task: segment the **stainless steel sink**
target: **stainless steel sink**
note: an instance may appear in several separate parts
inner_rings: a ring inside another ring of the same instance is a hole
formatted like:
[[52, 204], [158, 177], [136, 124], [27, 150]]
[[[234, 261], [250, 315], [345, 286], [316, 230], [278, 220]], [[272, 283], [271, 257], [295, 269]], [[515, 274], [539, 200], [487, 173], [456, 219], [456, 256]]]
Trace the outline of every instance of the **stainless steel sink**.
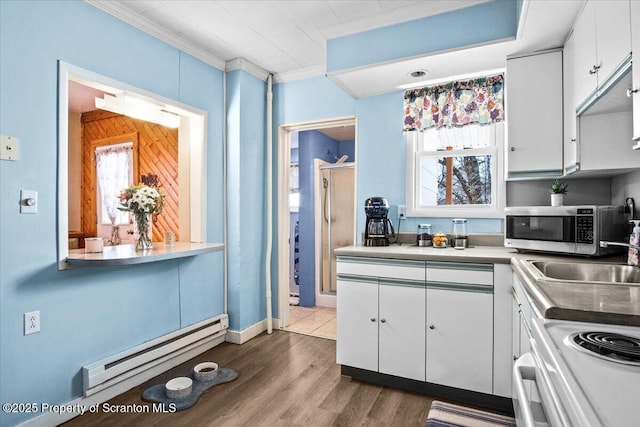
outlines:
[[534, 261], [529, 263], [534, 266], [541, 274], [547, 278], [565, 281], [578, 282], [599, 282], [623, 284], [640, 284], [640, 268], [625, 265], [572, 262], [538, 261]]

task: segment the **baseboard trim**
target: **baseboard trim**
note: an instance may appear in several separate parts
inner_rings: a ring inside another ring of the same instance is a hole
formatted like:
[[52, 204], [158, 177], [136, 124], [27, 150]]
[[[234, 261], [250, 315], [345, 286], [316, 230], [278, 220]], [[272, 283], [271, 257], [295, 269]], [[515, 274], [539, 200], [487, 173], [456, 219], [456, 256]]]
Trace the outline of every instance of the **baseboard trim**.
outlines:
[[[87, 397], [81, 397], [63, 404], [65, 407], [84, 408], [88, 412], [90, 407], [102, 404], [110, 399], [123, 393], [169, 370], [224, 342], [226, 337], [223, 335], [214, 339], [155, 366], [147, 370], [118, 383], [110, 387], [97, 392]], [[25, 421], [19, 425], [25, 427], [47, 427], [59, 425], [80, 415], [80, 412], [62, 413], [47, 412], [36, 417]], [[146, 403], [142, 406], [148, 406], [149, 411], [153, 413], [153, 407], [152, 403]]]
[[[226, 341], [235, 344], [241, 345], [261, 334], [262, 332], [267, 331], [267, 319], [264, 319], [256, 323], [241, 331], [227, 330]], [[272, 329], [280, 329], [280, 323], [278, 318], [272, 318]]]

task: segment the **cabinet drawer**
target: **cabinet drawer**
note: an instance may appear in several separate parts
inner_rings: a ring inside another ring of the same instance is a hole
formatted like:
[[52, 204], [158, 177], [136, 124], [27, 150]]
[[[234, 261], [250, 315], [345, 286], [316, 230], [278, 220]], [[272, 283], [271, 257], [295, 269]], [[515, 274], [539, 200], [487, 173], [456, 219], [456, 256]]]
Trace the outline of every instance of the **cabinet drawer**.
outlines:
[[427, 282], [461, 284], [473, 284], [489, 286], [493, 286], [493, 264], [487, 264], [466, 263], [446, 262], [427, 262]]
[[417, 281], [425, 281], [425, 261], [372, 258], [360, 257], [338, 257], [336, 269], [338, 275], [349, 275], [386, 278], [403, 279]]

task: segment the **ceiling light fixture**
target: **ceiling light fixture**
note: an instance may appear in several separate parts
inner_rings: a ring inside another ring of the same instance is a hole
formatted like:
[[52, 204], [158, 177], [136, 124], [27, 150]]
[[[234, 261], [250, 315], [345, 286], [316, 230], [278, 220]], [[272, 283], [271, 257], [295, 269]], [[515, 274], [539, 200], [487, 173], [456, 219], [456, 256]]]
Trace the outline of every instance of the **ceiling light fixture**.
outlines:
[[410, 76], [414, 78], [420, 78], [426, 76], [428, 70], [420, 69], [419, 70], [415, 70], [409, 73], [409, 77]]
[[112, 112], [134, 118], [154, 123], [171, 128], [177, 128], [180, 124], [180, 116], [163, 110], [164, 106], [123, 92], [112, 96], [104, 93], [104, 98], [95, 97], [95, 104], [96, 108]]

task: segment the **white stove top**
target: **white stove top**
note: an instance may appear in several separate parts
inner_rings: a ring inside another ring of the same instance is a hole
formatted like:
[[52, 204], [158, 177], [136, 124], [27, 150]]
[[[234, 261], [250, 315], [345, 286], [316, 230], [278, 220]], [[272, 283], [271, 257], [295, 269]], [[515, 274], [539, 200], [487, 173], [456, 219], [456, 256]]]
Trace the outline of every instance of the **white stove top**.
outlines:
[[533, 335], [552, 381], [562, 400], [569, 419], [577, 426], [600, 426], [623, 427], [640, 425], [640, 367], [606, 360], [585, 350], [578, 349], [569, 343], [570, 337], [575, 333], [588, 331], [611, 332], [634, 337], [640, 339], [640, 327], [635, 327], [578, 322], [556, 321], [534, 319]]

